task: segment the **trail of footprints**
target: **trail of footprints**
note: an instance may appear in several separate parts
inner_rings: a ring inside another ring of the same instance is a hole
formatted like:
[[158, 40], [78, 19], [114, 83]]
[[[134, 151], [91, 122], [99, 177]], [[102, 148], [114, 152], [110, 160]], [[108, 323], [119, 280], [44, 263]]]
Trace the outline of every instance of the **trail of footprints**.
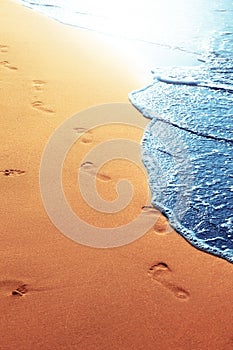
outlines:
[[[31, 103], [31, 105], [33, 108], [43, 112], [51, 114], [55, 112], [53, 108], [46, 106], [42, 100], [37, 98]], [[45, 82], [46, 81], [34, 79], [32, 83], [32, 87], [34, 91], [34, 92], [38, 93], [43, 91], [44, 85], [47, 83]], [[15, 65], [11, 64], [7, 59], [2, 60], [2, 62], [0, 58], [0, 68], [2, 65], [2, 67], [12, 71], [17, 71], [18, 69]], [[0, 44], [0, 54], [4, 54], [8, 53], [9, 49], [9, 46], [2, 44]]]
[[[154, 281], [170, 291], [175, 297], [181, 300], [189, 300], [190, 296], [189, 292], [184, 288], [178, 285], [172, 281], [173, 276], [172, 271], [166, 263], [162, 262], [157, 262], [159, 263], [154, 264], [149, 268], [148, 273], [149, 277], [153, 279]], [[30, 291], [45, 291], [51, 288], [39, 287], [35, 288], [20, 280], [11, 279], [8, 279], [0, 281], [0, 297], [4, 295], [7, 296], [23, 296]]]
[[[79, 169], [88, 175], [94, 176], [98, 179], [104, 181], [110, 181], [112, 180], [111, 177], [103, 173], [98, 172], [98, 168], [95, 164], [90, 161], [85, 161], [87, 162], [82, 163]], [[83, 144], [89, 144], [93, 142], [93, 135], [91, 131], [83, 127], [74, 127], [73, 130], [76, 133], [80, 135], [81, 139], [80, 139]]]
[[[0, 175], [7, 177], [16, 176], [17, 176], [25, 174], [25, 171], [17, 169], [10, 168], [8, 169], [4, 169], [0, 170]], [[10, 63], [8, 60], [4, 60], [0, 62], [0, 66], [2, 66], [10, 70], [18, 70], [18, 68]], [[9, 50], [9, 46], [1, 44], [0, 45], [0, 53], [4, 54], [8, 52]], [[1, 288], [1, 283], [0, 286]]]
[[38, 98], [37, 94], [42, 92], [44, 91], [44, 87], [46, 83], [45, 81], [36, 79], [32, 81], [32, 87], [34, 91], [34, 95], [35, 99], [31, 104], [31, 105], [33, 108], [46, 113], [51, 114], [55, 113], [54, 109], [45, 105], [43, 101], [39, 98]]
[[[4, 61], [0, 61], [0, 66], [1, 66], [7, 69], [15, 71], [16, 70], [18, 70], [18, 68], [10, 63], [8, 60], [2, 60]], [[1, 54], [5, 54], [8, 53], [9, 49], [9, 46], [1, 44], [0, 45], [0, 52]]]
[[[172, 276], [172, 271], [166, 263], [160, 262], [151, 266], [148, 271], [148, 275], [157, 283], [169, 290], [176, 298], [183, 300], [189, 299], [190, 295], [188, 291], [172, 282], [171, 278]], [[19, 296], [21, 297], [28, 293], [29, 288], [26, 283], [16, 280], [5, 280], [0, 282], [0, 293], [10, 294], [13, 296]], [[54, 109], [46, 106], [40, 98], [37, 98], [37, 95], [43, 92], [46, 81], [35, 79], [32, 83], [32, 87], [34, 91], [36, 99], [31, 104], [32, 107], [46, 113], [55, 113]], [[91, 162], [86, 162], [81, 165], [81, 169], [92, 175], [96, 175], [100, 180], [107, 181], [112, 179], [108, 176], [100, 173], [96, 174], [97, 170], [96, 166]], [[91, 132], [82, 128], [78, 127], [73, 130], [78, 133], [85, 133], [81, 141], [84, 143], [92, 143], [93, 136]], [[25, 171], [14, 169], [6, 169], [4, 170], [0, 170], [0, 174], [4, 176], [16, 176], [24, 174]], [[5, 68], [15, 72], [18, 68], [12, 64], [8, 60], [0, 61], [0, 65]], [[0, 44], [0, 53], [3, 54], [7, 53], [9, 49], [9, 46]], [[142, 208], [150, 213], [154, 214], [154, 208], [148, 207]], [[156, 228], [158, 232], [158, 224]]]
[[173, 273], [171, 269], [166, 263], [162, 262], [158, 262], [150, 267], [148, 271], [148, 274], [150, 278], [151, 278], [157, 283], [161, 285], [168, 290], [177, 298], [181, 300], [187, 300], [191, 297], [190, 296], [189, 292], [184, 288], [178, 285], [174, 282], [172, 281], [173, 277]]

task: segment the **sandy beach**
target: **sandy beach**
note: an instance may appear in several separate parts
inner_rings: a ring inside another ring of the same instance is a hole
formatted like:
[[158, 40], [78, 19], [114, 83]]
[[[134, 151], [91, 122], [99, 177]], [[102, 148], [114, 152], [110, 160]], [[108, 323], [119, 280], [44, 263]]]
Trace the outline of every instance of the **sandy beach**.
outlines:
[[[233, 350], [233, 265], [226, 261], [195, 249], [178, 234], [168, 227], [167, 220], [156, 211], [149, 208], [147, 216], [154, 217], [155, 224], [147, 233], [133, 243], [110, 249], [100, 249], [82, 245], [68, 238], [58, 230], [50, 220], [42, 203], [39, 180], [40, 163], [44, 148], [50, 136], [58, 126], [73, 115], [92, 106], [109, 103], [128, 103], [128, 93], [143, 86], [146, 80], [140, 72], [140, 64], [132, 58], [137, 49], [131, 53], [122, 51], [99, 34], [64, 25], [38, 14], [11, 1], [1, 0], [0, 5], [0, 116], [1, 124], [0, 163], [1, 211], [0, 236], [0, 350], [35, 350], [39, 349], [122, 350]], [[130, 179], [135, 192], [129, 205], [119, 213], [100, 213], [85, 202], [77, 185], [77, 170], [81, 165], [85, 156], [93, 147], [111, 138], [125, 138], [140, 143], [143, 130], [121, 125], [106, 125], [85, 133], [70, 151], [64, 164], [63, 175], [64, 191], [69, 202], [77, 216], [95, 227], [118, 227], [135, 219], [145, 205], [148, 191], [147, 178], [141, 169], [127, 160], [114, 160], [101, 167], [96, 180], [96, 186], [100, 195], [107, 201], [113, 201], [116, 197], [116, 183], [123, 178]]]

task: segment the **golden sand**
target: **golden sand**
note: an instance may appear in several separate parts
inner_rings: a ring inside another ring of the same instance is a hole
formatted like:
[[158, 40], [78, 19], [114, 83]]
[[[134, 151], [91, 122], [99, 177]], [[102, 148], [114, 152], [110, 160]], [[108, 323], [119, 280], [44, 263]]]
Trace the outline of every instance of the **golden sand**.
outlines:
[[[155, 224], [144, 236], [132, 243], [121, 247], [109, 249], [98, 249], [78, 244], [59, 232], [50, 220], [42, 203], [39, 185], [39, 170], [42, 153], [50, 135], [65, 120], [81, 110], [98, 104], [118, 102], [128, 102], [128, 93], [145, 83], [136, 74], [137, 64], [108, 44], [101, 35], [66, 26], [37, 14], [13, 2], [2, 0], [0, 4], [0, 115], [1, 123], [0, 164], [1, 210], [0, 261], [1, 272], [0, 283], [0, 349], [35, 350], [39, 349], [128, 350], [204, 350], [233, 350], [233, 307], [232, 280], [233, 264], [195, 249], [180, 236], [169, 228], [167, 221], [155, 211], [147, 207], [148, 215], [154, 215]], [[116, 183], [125, 176], [133, 183], [134, 193], [131, 204], [120, 213], [108, 214], [100, 213], [86, 204], [82, 198], [76, 183], [77, 169], [82, 162], [83, 157], [93, 146], [109, 138], [129, 138], [139, 143], [143, 131], [118, 125], [101, 127], [83, 135], [68, 156], [64, 165], [64, 191], [75, 213], [91, 224], [100, 227], [117, 227], [135, 218], [145, 204], [148, 190], [147, 179], [141, 168], [124, 160], [113, 160], [102, 167], [98, 173], [97, 188], [102, 197], [109, 202], [116, 198]]]

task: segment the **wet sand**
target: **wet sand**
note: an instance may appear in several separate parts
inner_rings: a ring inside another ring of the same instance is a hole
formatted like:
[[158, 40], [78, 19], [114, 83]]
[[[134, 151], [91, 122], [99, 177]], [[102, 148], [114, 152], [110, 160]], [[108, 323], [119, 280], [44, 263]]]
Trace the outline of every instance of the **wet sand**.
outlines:
[[[0, 348], [4, 350], [70, 349], [97, 350], [111, 349], [124, 350], [135, 349], [184, 350], [189, 349], [198, 350], [209, 349], [228, 350], [233, 349], [233, 293], [233, 264], [195, 249], [168, 226], [166, 219], [150, 208], [144, 208], [148, 216], [154, 218], [154, 225], [144, 236], [132, 243], [118, 248], [98, 249], [78, 244], [59, 232], [50, 220], [44, 208], [40, 194], [39, 175], [41, 156], [51, 134], [63, 122], [75, 113], [94, 105], [117, 102], [128, 103], [128, 93], [142, 86], [145, 82], [139, 74], [137, 62], [123, 52], [115, 49], [99, 34], [65, 26], [35, 13], [13, 2], [2, 0], [0, 6], [1, 10], [0, 33], [0, 109], [1, 129], [0, 158], [1, 215], [0, 256]], [[124, 138], [140, 142], [143, 130], [121, 125], [109, 125], [94, 129], [84, 134], [71, 150], [64, 165], [63, 177], [64, 191], [73, 210], [84, 221], [97, 227], [115, 227], [126, 224], [139, 215], [146, 203], [148, 187], [142, 164], [140, 168], [126, 160], [114, 160], [100, 168], [96, 182], [97, 189], [104, 199], [110, 201], [116, 199], [116, 183], [124, 177], [132, 182], [134, 193], [131, 203], [119, 213], [100, 213], [86, 204], [77, 185], [77, 170], [83, 162], [84, 156], [95, 146], [110, 138]], [[90, 176], [96, 176], [89, 167]]]

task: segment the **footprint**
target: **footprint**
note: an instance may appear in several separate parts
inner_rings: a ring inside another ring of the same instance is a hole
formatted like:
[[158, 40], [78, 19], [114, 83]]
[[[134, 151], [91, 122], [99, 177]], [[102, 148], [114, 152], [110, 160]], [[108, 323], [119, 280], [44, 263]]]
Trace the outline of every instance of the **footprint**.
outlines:
[[46, 107], [42, 101], [35, 101], [31, 103], [32, 107], [41, 111], [48, 113], [55, 113], [55, 111], [53, 109]]
[[0, 51], [1, 53], [5, 53], [8, 52], [9, 47], [6, 45], [1, 45], [0, 43]]
[[81, 142], [85, 144], [92, 143], [93, 139], [93, 136], [90, 131], [86, 132], [81, 138]]
[[144, 215], [150, 215], [148, 216], [154, 215], [155, 219], [155, 223], [153, 227], [154, 233], [157, 235], [165, 236], [166, 235], [173, 232], [173, 230], [169, 224], [168, 220], [163, 216], [159, 210], [152, 206], [146, 205], [141, 208]]
[[148, 275], [154, 280], [161, 285], [167, 289], [177, 298], [181, 300], [188, 300], [190, 296], [189, 292], [185, 289], [184, 288], [177, 285], [171, 281], [170, 280], [170, 279], [172, 275], [172, 271], [167, 264], [163, 262], [159, 262], [151, 266], [148, 271]]
[[22, 281], [18, 280], [13, 280], [13, 279], [11, 280], [4, 280], [0, 281], [0, 298], [2, 294], [3, 295], [8, 295], [17, 296], [21, 296], [25, 295], [28, 291], [27, 284]]
[[104, 181], [110, 181], [111, 179], [111, 177], [107, 175], [99, 173], [98, 172], [96, 176], [99, 180]]
[[56, 290], [57, 288], [58, 287], [50, 286], [37, 286], [30, 283], [28, 284], [21, 280], [11, 279], [7, 279], [5, 280], [0, 280], [0, 299], [1, 301], [1, 296], [23, 296], [28, 293], [39, 292], [46, 292], [50, 290]]
[[160, 213], [157, 209], [152, 206], [151, 206], [148, 205], [144, 206], [140, 209], [142, 209], [142, 213], [148, 215], [160, 215]]
[[10, 69], [11, 70], [17, 70], [18, 68], [14, 66], [13, 66], [7, 61], [2, 61], [1, 63], [0, 61], [0, 65], [2, 65], [6, 68]]
[[98, 170], [96, 166], [92, 162], [88, 161], [82, 164], [81, 163], [80, 169], [84, 171], [88, 174], [92, 176], [94, 176], [98, 179], [103, 181], [106, 182], [111, 180], [111, 177], [105, 174], [96, 171]]
[[173, 230], [171, 226], [170, 226], [168, 221], [160, 212], [160, 214], [153, 227], [154, 232], [155, 234], [160, 236], [164, 236], [173, 232]]
[[42, 91], [43, 90], [43, 86], [47, 83], [45, 81], [41, 80], [33, 80], [33, 85], [34, 89], [38, 91]]
[[91, 162], [89, 161], [86, 162], [81, 164], [80, 168], [86, 171], [94, 171], [94, 169], [96, 169], [95, 165]]
[[20, 170], [16, 169], [6, 169], [4, 170], [0, 170], [0, 174], [2, 174], [4, 176], [16, 176], [20, 175], [25, 174], [25, 171]]
[[23, 284], [21, 285], [12, 291], [12, 295], [21, 296], [25, 295], [28, 291], [27, 286], [26, 284]]
[[89, 129], [87, 129], [83, 127], [74, 127], [73, 129], [77, 134], [81, 134], [89, 131], [87, 130]]
[[92, 133], [89, 129], [82, 127], [77, 127], [73, 128], [73, 129], [76, 133], [81, 135], [81, 138], [80, 139], [82, 143], [91, 143], [93, 141], [93, 137]]

